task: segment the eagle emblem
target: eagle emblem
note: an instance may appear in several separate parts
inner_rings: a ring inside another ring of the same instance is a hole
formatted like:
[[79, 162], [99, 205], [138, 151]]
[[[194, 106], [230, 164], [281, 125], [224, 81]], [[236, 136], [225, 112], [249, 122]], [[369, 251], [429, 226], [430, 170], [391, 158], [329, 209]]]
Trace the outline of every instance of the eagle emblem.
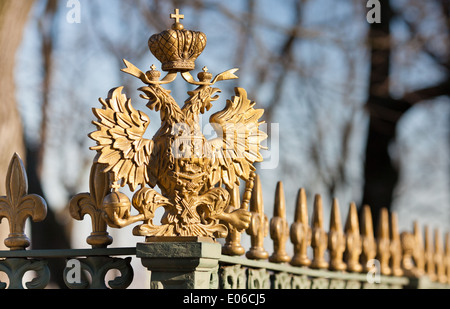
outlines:
[[[141, 98], [148, 100], [147, 107], [160, 114], [161, 123], [159, 128], [151, 139], [144, 136], [150, 125], [150, 118], [142, 111], [135, 109], [121, 87], [111, 89], [106, 99], [100, 99], [101, 108], [93, 108], [97, 130], [88, 135], [97, 143], [91, 149], [96, 151], [95, 163], [101, 164], [111, 180], [111, 193], [105, 197], [104, 205], [105, 221], [112, 227], [121, 227], [140, 221], [144, 222], [134, 227], [132, 234], [142, 236], [192, 236], [225, 237], [230, 229], [243, 230], [249, 227], [251, 216], [248, 207], [249, 196], [245, 197], [241, 205], [234, 205], [230, 202], [241, 181], [245, 182], [246, 189], [252, 188], [256, 170], [254, 164], [263, 160], [260, 150], [265, 147], [261, 144], [267, 137], [266, 133], [260, 130], [263, 109], [255, 109], [255, 102], [248, 99], [246, 90], [235, 87], [235, 95], [227, 101], [224, 108], [210, 116], [209, 121], [217, 136], [208, 140], [203, 134], [200, 123], [200, 115], [208, 111], [219, 97], [220, 89], [211, 86], [220, 81], [234, 79], [237, 69], [228, 70], [213, 77], [206, 67], [197, 75], [198, 81], [190, 73], [193, 63], [206, 44], [206, 36], [202, 33], [187, 30], [177, 21], [172, 28], [150, 38], [149, 47], [153, 54], [163, 62], [163, 69], [169, 73], [160, 80], [161, 74], [154, 65], [145, 73], [126, 60], [124, 72], [140, 79], [146, 85], [138, 89], [142, 92]], [[161, 86], [174, 80], [178, 72], [188, 83], [198, 86], [189, 92], [183, 106], [179, 106], [168, 90]], [[163, 206], [164, 212], [160, 224], [153, 222], [155, 210]], [[118, 189], [126, 185], [134, 193], [131, 201]], [[138, 215], [131, 215], [131, 205], [138, 211]]]

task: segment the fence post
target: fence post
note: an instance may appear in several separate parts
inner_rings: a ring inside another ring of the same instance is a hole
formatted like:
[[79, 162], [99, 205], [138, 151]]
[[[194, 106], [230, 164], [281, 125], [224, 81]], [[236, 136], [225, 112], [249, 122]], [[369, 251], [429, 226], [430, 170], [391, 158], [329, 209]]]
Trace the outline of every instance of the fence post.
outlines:
[[136, 256], [141, 259], [142, 265], [151, 271], [150, 288], [155, 289], [210, 289], [214, 283], [214, 279], [218, 270], [218, 262], [221, 255], [221, 245], [210, 238], [206, 237], [149, 237], [146, 243], [137, 243]]

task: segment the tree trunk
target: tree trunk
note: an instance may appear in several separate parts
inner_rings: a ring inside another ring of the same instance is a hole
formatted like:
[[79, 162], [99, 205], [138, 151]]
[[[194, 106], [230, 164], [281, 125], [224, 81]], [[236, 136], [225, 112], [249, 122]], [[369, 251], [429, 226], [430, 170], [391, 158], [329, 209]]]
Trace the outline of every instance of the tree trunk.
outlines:
[[[0, 107], [0, 135], [1, 139], [0, 156], [0, 195], [5, 195], [5, 180], [9, 162], [15, 152], [17, 152], [25, 163], [25, 151], [21, 118], [17, 107], [15, 95], [15, 86], [14, 73], [16, 52], [22, 40], [23, 32], [27, 22], [32, 5], [34, 1], [30, 0], [0, 0], [0, 71], [1, 75], [0, 82], [0, 92], [2, 96]], [[8, 231], [8, 226], [4, 221], [0, 226], [0, 234], [2, 240]], [[0, 247], [3, 248], [3, 241], [0, 241]]]
[[370, 60], [369, 92], [366, 106], [369, 113], [369, 124], [365, 158], [364, 174], [365, 180], [363, 195], [363, 204], [367, 204], [371, 207], [375, 228], [377, 225], [379, 213], [381, 208], [385, 207], [390, 209], [393, 195], [393, 191], [398, 179], [398, 172], [392, 164], [388, 149], [395, 136], [396, 127], [397, 123], [403, 112], [398, 110], [397, 102], [393, 101], [390, 96], [389, 85], [391, 50], [390, 22], [392, 13], [389, 1], [383, 1], [381, 7], [381, 23], [374, 23], [370, 24], [369, 36]]
[[[415, 104], [441, 96], [450, 96], [450, 76], [449, 72], [450, 54], [446, 51], [447, 59], [441, 60], [440, 56], [436, 55], [426, 42], [420, 47], [421, 51], [431, 57], [435, 63], [446, 76], [436, 84], [404, 93], [401, 99], [394, 99], [389, 92], [390, 74], [390, 63], [392, 59], [392, 53], [390, 24], [394, 14], [389, 0], [385, 0], [380, 4], [381, 14], [381, 23], [370, 23], [369, 38], [369, 46], [371, 58], [368, 99], [366, 106], [369, 113], [369, 128], [366, 148], [365, 173], [365, 180], [362, 204], [367, 204], [371, 206], [375, 227], [378, 220], [378, 216], [381, 208], [385, 207], [391, 210], [394, 189], [397, 183], [399, 172], [394, 165], [389, 154], [389, 146], [395, 139], [397, 125], [402, 116]], [[420, 20], [410, 21], [399, 11], [395, 17], [402, 17], [409, 28], [413, 37], [418, 35]], [[449, 1], [436, 2], [440, 5], [444, 20], [448, 20], [450, 10]], [[450, 33], [450, 23], [446, 22], [446, 33]]]

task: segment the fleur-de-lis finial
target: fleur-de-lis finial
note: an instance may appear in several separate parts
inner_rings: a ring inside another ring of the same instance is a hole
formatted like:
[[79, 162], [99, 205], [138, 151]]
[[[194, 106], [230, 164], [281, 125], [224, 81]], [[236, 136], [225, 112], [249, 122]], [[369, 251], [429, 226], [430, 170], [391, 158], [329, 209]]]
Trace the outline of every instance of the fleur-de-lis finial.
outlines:
[[[102, 173], [102, 165], [97, 163], [93, 163], [90, 174], [90, 193], [81, 193], [74, 196], [69, 203], [69, 209], [72, 217], [77, 220], [82, 220], [86, 213], [90, 215], [92, 223], [92, 233], [86, 238], [87, 243], [94, 247], [105, 247], [112, 243], [112, 238], [107, 231], [107, 225], [103, 215], [103, 200], [109, 192], [109, 178], [108, 173]], [[119, 186], [112, 185], [113, 190], [117, 190]]]
[[10, 233], [4, 242], [6, 246], [12, 250], [21, 250], [26, 248], [30, 245], [30, 241], [24, 232], [26, 220], [30, 217], [36, 222], [44, 220], [47, 213], [47, 206], [45, 200], [37, 194], [28, 194], [28, 184], [26, 172], [22, 161], [16, 152], [12, 158], [9, 165], [6, 180], [6, 196], [0, 197], [0, 219], [7, 218], [9, 222], [9, 229]]

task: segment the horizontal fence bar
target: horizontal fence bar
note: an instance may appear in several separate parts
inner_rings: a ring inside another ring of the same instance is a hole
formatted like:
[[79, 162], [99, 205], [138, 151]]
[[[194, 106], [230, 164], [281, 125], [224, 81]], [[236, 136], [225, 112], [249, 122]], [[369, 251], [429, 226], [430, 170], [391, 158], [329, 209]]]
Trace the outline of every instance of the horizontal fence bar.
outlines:
[[94, 256], [127, 256], [136, 255], [136, 247], [119, 247], [117, 248], [100, 248], [78, 249], [58, 249], [26, 250], [22, 250], [0, 251], [0, 259], [5, 258], [57, 258], [78, 257], [85, 256], [83, 257]]
[[[359, 273], [352, 273], [341, 271], [331, 271], [323, 269], [314, 269], [306, 267], [295, 267], [288, 264], [273, 263], [261, 260], [252, 260], [234, 256], [222, 255], [219, 262], [236, 265], [237, 264], [245, 267], [254, 268], [261, 268], [278, 272], [283, 272], [296, 275], [303, 275], [320, 278], [331, 279], [350, 280], [363, 282], [367, 281], [367, 274]], [[380, 283], [385, 284], [399, 285], [406, 286], [410, 284], [409, 278], [405, 277], [397, 277], [380, 275]]]

